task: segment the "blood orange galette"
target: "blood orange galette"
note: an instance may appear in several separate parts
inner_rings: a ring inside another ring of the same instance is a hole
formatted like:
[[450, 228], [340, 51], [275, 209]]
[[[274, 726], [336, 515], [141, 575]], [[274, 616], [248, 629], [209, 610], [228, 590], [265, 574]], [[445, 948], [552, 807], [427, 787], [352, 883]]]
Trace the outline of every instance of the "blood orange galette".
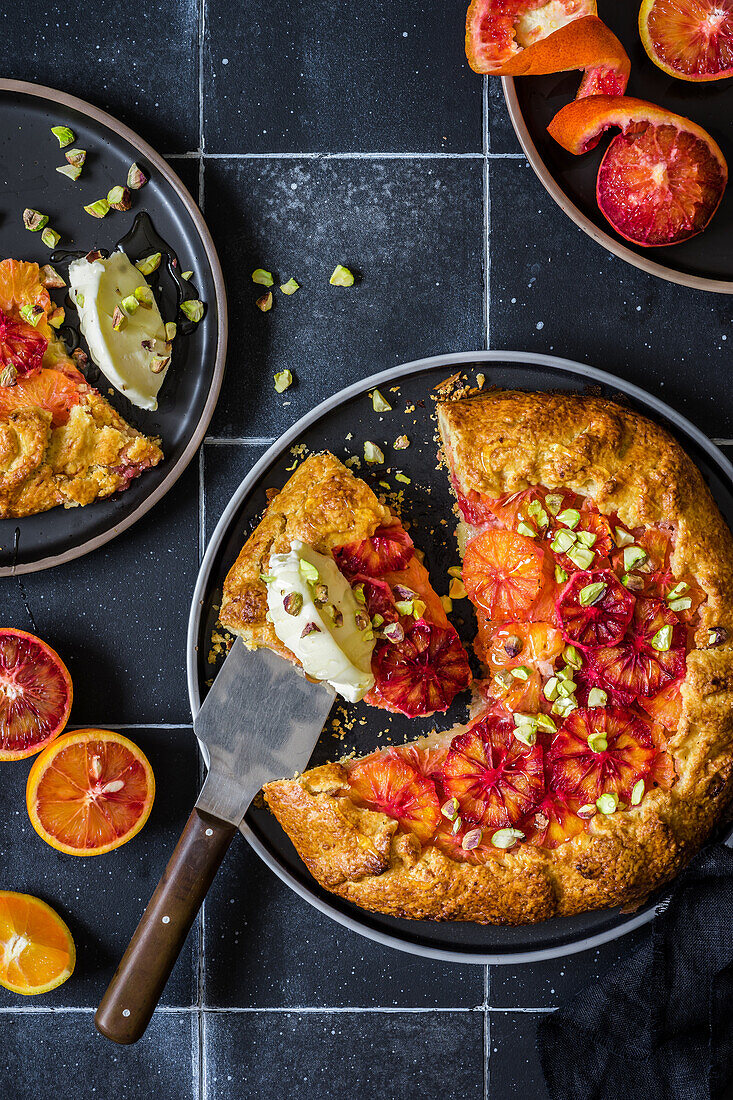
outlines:
[[410, 716], [423, 716], [446, 710], [456, 695], [468, 687], [471, 677], [466, 654], [432, 587], [419, 553], [399, 520], [369, 487], [330, 453], [309, 456], [270, 502], [259, 525], [247, 541], [225, 581], [219, 622], [252, 647], [266, 646], [299, 664], [314, 678], [329, 681], [344, 697]]
[[474, 714], [469, 726], [360, 758], [327, 765], [264, 788], [267, 801], [320, 885], [367, 909], [405, 917], [520, 924], [617, 904], [634, 905], [676, 873], [709, 833], [733, 795], [733, 540], [694, 464], [662, 429], [625, 408], [594, 398], [513, 392], [439, 404], [439, 424], [461, 518], [459, 530], [465, 588], [476, 609], [478, 632], [475, 648], [485, 673], [475, 685]]
[[[0, 262], [0, 519], [30, 516], [58, 506], [73, 507], [88, 504], [126, 488], [134, 478], [163, 459], [158, 444], [132, 428], [90, 384], [72, 361], [51, 323], [60, 324], [64, 312], [51, 301], [44, 276], [37, 264], [6, 260]], [[53, 272], [51, 285], [58, 285], [58, 276]]]

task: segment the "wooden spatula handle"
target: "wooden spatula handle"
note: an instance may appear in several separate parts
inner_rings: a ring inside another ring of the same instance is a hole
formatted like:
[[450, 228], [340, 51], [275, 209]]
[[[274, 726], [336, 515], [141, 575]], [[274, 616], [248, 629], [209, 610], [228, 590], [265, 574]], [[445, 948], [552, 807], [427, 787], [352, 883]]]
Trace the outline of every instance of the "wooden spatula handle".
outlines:
[[95, 1024], [100, 1033], [116, 1043], [129, 1044], [136, 1042], [143, 1035], [155, 1009], [191, 926], [236, 831], [235, 827], [194, 808], [167, 866], [95, 1014]]

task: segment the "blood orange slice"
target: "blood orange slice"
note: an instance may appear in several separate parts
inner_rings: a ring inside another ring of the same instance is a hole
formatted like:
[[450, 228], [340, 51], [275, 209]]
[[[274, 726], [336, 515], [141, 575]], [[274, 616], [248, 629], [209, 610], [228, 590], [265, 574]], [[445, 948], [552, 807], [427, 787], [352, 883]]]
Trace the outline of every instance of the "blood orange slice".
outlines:
[[45, 317], [54, 306], [47, 289], [41, 284], [41, 274], [38, 264], [10, 259], [0, 261], [0, 309], [12, 317], [19, 318], [19, 310], [22, 305], [39, 306], [45, 313], [36, 326], [36, 331], [47, 340], [53, 336], [53, 332]]
[[66, 924], [47, 903], [31, 895], [2, 890], [0, 894], [0, 985], [13, 992], [24, 995], [36, 995], [48, 992], [63, 984], [73, 973], [76, 956], [74, 941]]
[[0, 310], [0, 386], [12, 385], [18, 377], [26, 377], [37, 373], [41, 368], [42, 359], [48, 343], [46, 339], [38, 333], [34, 327], [23, 321], [14, 319]]
[[639, 13], [639, 31], [646, 52], [655, 65], [673, 77], [692, 82], [719, 80], [733, 75], [733, 0], [643, 0]]
[[[555, 738], [547, 756], [550, 783], [553, 789], [568, 798], [577, 807], [594, 803], [602, 794], [613, 793], [628, 802], [635, 783], [649, 774], [656, 752], [649, 729], [642, 720], [624, 708], [610, 708], [577, 709], [566, 719]], [[594, 734], [595, 751], [588, 742]]]
[[523, 827], [528, 843], [535, 846], [553, 849], [583, 832], [586, 826], [584, 821], [575, 814], [564, 797], [556, 792], [548, 791], [543, 799], [528, 817]]
[[420, 620], [407, 630], [401, 642], [382, 641], [377, 643], [372, 658], [372, 668], [375, 678], [375, 687], [366, 697], [367, 702], [413, 717], [446, 710], [456, 695], [467, 688], [471, 681], [471, 673], [465, 652], [453, 626], [443, 627]]
[[549, 132], [563, 147], [578, 155], [595, 147], [606, 129], [619, 128], [622, 132], [609, 144], [598, 172], [596, 194], [600, 210], [616, 231], [631, 242], [647, 247], [657, 247], [682, 242], [701, 232], [715, 213], [727, 185], [728, 169], [722, 151], [707, 131], [689, 120], [650, 103], [629, 97], [598, 95], [575, 101], [560, 110], [548, 127]]
[[86, 386], [83, 376], [72, 369], [63, 371], [54, 369], [44, 368], [38, 373], [30, 377], [19, 378], [14, 386], [0, 386], [0, 419], [6, 418], [14, 411], [31, 406], [37, 406], [52, 413], [52, 425], [57, 428], [67, 423], [71, 409], [81, 401], [81, 386]]
[[0, 761], [21, 759], [36, 754], [61, 733], [67, 723], [72, 704], [73, 688], [68, 670], [58, 654], [42, 640], [26, 632], [10, 628], [0, 628]]
[[377, 578], [391, 571], [399, 570], [406, 566], [414, 554], [414, 544], [400, 524], [379, 527], [372, 536], [358, 543], [347, 544], [334, 550], [333, 555], [340, 570], [347, 576], [363, 573]]
[[118, 733], [96, 729], [85, 729], [68, 734], [49, 745], [34, 763], [29, 775], [26, 792], [26, 802], [31, 822], [39, 836], [57, 850], [71, 855], [88, 856], [102, 854], [119, 847], [133, 838], [142, 828], [149, 817], [155, 794], [155, 782], [151, 766], [142, 751], [132, 742]]
[[442, 820], [439, 801], [434, 782], [417, 771], [398, 753], [389, 752], [370, 757], [356, 764], [348, 773], [348, 779], [351, 790], [365, 805], [398, 820], [404, 828], [414, 833], [422, 843], [428, 842]]
[[444, 768], [443, 784], [447, 794], [458, 799], [460, 815], [491, 828], [516, 826], [540, 801], [544, 793], [543, 753], [539, 743], [529, 749], [514, 737], [512, 723], [491, 714], [476, 721], [465, 733], [453, 739]]
[[469, 598], [487, 612], [491, 619], [505, 621], [523, 617], [540, 593], [544, 579], [543, 564], [543, 551], [530, 538], [504, 530], [487, 530], [471, 540], [466, 549], [463, 566], [463, 581]]
[[562, 653], [565, 644], [560, 631], [547, 623], [537, 622], [508, 622], [493, 630], [480, 656], [492, 670], [503, 669], [523, 665], [539, 667], [553, 661]]
[[654, 721], [660, 723], [668, 732], [674, 732], [678, 728], [682, 715], [681, 680], [675, 680], [668, 683], [655, 695], [650, 698], [643, 698], [639, 700], [639, 704], [650, 716]]
[[612, 570], [595, 570], [576, 572], [562, 590], [557, 601], [557, 613], [563, 634], [568, 641], [586, 648], [612, 645], [621, 640], [632, 617], [635, 603], [634, 597], [618, 580]]
[[632, 626], [627, 635], [618, 645], [596, 649], [592, 655], [592, 663], [601, 678], [611, 686], [636, 697], [654, 696], [666, 684], [683, 676], [685, 669], [685, 630], [676, 615], [659, 600], [639, 599], [636, 604]]

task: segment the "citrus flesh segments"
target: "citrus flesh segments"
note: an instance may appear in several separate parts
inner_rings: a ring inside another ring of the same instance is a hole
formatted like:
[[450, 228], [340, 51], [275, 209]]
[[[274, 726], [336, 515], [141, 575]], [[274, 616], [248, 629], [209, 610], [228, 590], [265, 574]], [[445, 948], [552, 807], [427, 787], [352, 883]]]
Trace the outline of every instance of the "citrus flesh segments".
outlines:
[[669, 75], [688, 82], [716, 81], [733, 76], [733, 0], [643, 0], [639, 13], [639, 33], [648, 56], [656, 66]]

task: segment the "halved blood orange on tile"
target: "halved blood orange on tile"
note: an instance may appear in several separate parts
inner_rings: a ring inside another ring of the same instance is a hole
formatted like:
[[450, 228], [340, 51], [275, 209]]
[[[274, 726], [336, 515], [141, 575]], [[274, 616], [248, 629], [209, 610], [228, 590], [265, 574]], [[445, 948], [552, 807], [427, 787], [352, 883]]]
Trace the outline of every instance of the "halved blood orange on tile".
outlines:
[[103, 854], [128, 842], [141, 830], [149, 817], [155, 794], [155, 782], [151, 766], [142, 751], [130, 740], [116, 732], [93, 729], [84, 729], [66, 735], [51, 744], [35, 761], [28, 778], [26, 800], [31, 823], [41, 838], [61, 852], [82, 856]]
[[472, 0], [466, 19], [466, 56], [475, 72], [509, 76], [540, 75], [583, 69], [585, 74], [578, 93], [579, 97], [598, 93], [623, 94], [629, 78], [630, 61], [622, 45], [613, 33], [597, 16], [595, 0]]
[[483, 532], [469, 542], [464, 556], [463, 581], [469, 598], [486, 611], [494, 621], [508, 621], [522, 618], [540, 593], [544, 581], [543, 552], [530, 538], [509, 531], [496, 529]]
[[73, 693], [72, 682], [68, 670], [56, 651], [39, 638], [24, 631], [11, 628], [0, 628], [0, 761], [21, 759], [38, 753], [64, 730], [71, 710]]
[[73, 973], [76, 957], [74, 941], [66, 924], [47, 903], [30, 895], [0, 889], [0, 985], [13, 992], [25, 995], [35, 995], [49, 992], [64, 983]]
[[605, 130], [619, 128], [622, 132], [613, 139], [605, 153], [598, 172], [596, 194], [600, 210], [616, 231], [631, 242], [648, 248], [675, 244], [693, 237], [706, 227], [719, 205], [727, 184], [728, 174], [727, 163], [718, 145], [707, 131], [690, 120], [647, 102], [629, 97], [598, 95], [570, 103], [560, 110], [548, 127], [549, 132], [566, 150], [578, 155], [595, 148]]
[[642, 42], [649, 57], [659, 68], [673, 77], [692, 82], [718, 80], [733, 76], [733, 0], [643, 0], [639, 13], [639, 30]]

